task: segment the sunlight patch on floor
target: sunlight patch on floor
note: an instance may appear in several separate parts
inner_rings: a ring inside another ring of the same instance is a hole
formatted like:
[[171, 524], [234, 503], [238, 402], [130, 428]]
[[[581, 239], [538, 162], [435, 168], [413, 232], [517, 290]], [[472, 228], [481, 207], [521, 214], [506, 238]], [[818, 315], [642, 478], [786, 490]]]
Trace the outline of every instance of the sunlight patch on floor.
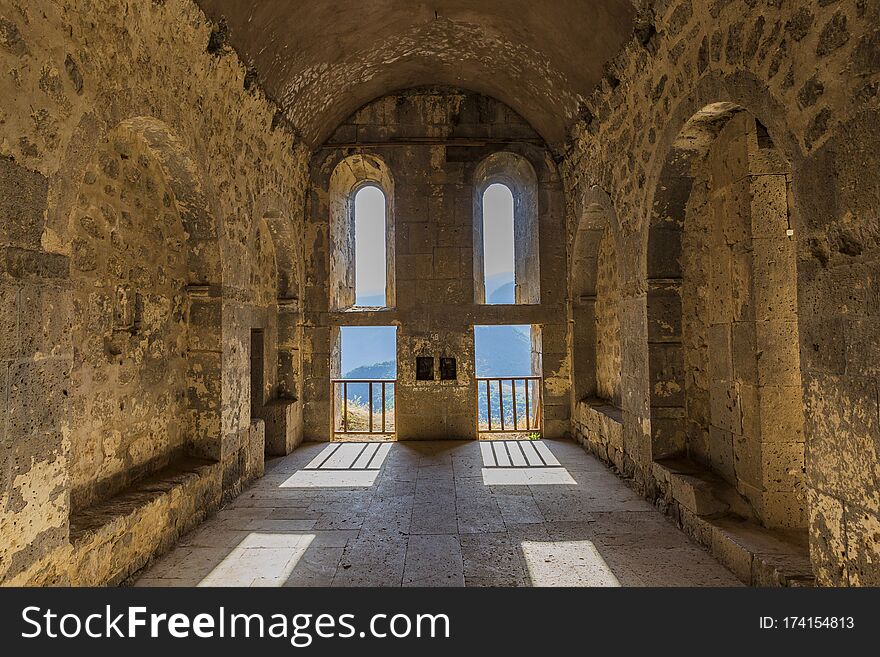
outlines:
[[278, 487], [283, 488], [327, 488], [350, 487], [369, 487], [373, 486], [392, 446], [390, 443], [363, 442], [357, 443], [333, 443], [328, 445], [301, 470], [296, 472]]
[[484, 485], [490, 486], [507, 485], [577, 485], [577, 481], [563, 468], [499, 468], [482, 468], [482, 476]]
[[545, 443], [541, 441], [514, 440], [482, 441], [480, 447], [483, 467], [482, 473], [484, 485], [576, 485], [577, 483], [552, 453]]
[[281, 587], [287, 581], [300, 559], [315, 538], [315, 534], [275, 533], [251, 532], [196, 586], [203, 587], [240, 586], [254, 586]]
[[587, 540], [559, 541], [548, 542], [526, 541], [520, 544], [522, 549], [532, 586], [618, 587], [622, 585], [592, 542]]

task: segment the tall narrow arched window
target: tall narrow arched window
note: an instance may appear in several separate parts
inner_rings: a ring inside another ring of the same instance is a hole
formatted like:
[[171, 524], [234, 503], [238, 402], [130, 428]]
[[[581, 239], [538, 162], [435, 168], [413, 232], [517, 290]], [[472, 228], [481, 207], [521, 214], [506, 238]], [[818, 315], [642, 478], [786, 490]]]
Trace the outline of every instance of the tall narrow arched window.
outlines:
[[537, 177], [533, 168], [523, 157], [510, 152], [499, 152], [489, 156], [478, 166], [475, 177], [474, 218], [474, 258], [475, 302], [482, 304], [540, 304], [540, 273], [538, 239], [539, 230]]
[[514, 235], [514, 201], [512, 193], [506, 185], [499, 183], [493, 183], [487, 187], [483, 194], [483, 254], [485, 297], [485, 304], [515, 304], [515, 258]]
[[354, 266], [355, 274], [355, 298], [354, 305], [360, 307], [387, 307], [386, 208], [385, 195], [378, 186], [368, 184], [355, 191], [353, 209], [354, 216], [355, 250]]
[[354, 308], [395, 307], [394, 184], [388, 168], [379, 157], [359, 153], [348, 157], [338, 163], [331, 176], [328, 190], [329, 224], [329, 236], [330, 310], [344, 310]]

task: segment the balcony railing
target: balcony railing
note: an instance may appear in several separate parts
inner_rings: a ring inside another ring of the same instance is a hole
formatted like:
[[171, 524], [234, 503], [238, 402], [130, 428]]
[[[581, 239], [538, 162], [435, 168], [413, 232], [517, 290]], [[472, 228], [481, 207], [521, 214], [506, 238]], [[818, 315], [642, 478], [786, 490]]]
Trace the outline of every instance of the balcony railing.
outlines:
[[477, 430], [481, 433], [543, 432], [542, 390], [542, 378], [538, 375], [524, 377], [477, 377]]
[[395, 410], [395, 389], [396, 379], [331, 379], [332, 435], [392, 435], [396, 433]]

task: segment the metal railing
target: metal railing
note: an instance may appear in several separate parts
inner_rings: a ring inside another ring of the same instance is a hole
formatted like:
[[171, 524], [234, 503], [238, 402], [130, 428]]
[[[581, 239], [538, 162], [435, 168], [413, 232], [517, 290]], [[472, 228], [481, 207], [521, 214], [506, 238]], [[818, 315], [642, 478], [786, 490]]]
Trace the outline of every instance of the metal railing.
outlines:
[[[542, 376], [527, 376], [523, 377], [476, 377], [477, 401], [477, 429], [479, 433], [543, 432], [543, 416], [542, 399], [543, 393]], [[505, 408], [505, 398], [507, 398], [507, 412]]]
[[348, 435], [392, 435], [396, 432], [395, 409], [395, 389], [396, 379], [331, 379], [332, 429], [333, 435], [343, 434]]

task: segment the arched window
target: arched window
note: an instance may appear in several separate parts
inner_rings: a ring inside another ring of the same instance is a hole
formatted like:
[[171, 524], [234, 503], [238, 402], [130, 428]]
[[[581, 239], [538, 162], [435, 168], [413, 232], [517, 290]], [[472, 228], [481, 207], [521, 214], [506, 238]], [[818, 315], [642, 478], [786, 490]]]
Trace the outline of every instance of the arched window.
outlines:
[[485, 298], [486, 304], [515, 304], [514, 200], [510, 188], [501, 183], [493, 183], [487, 187], [483, 194], [483, 251]]
[[395, 307], [394, 273], [395, 269], [394, 242], [393, 182], [389, 170], [382, 160], [372, 155], [359, 154], [345, 158], [334, 169], [329, 185], [330, 233], [330, 309], [335, 310], [371, 307]]
[[489, 155], [478, 167], [475, 178], [474, 219], [474, 260], [475, 302], [482, 304], [540, 304], [540, 277], [538, 235], [538, 206], [537, 177], [531, 165], [521, 156], [506, 151]]
[[354, 260], [355, 280], [355, 296], [354, 305], [358, 307], [387, 307], [386, 232], [386, 205], [384, 193], [377, 185], [367, 184], [356, 190], [354, 197], [354, 226], [355, 256]]

